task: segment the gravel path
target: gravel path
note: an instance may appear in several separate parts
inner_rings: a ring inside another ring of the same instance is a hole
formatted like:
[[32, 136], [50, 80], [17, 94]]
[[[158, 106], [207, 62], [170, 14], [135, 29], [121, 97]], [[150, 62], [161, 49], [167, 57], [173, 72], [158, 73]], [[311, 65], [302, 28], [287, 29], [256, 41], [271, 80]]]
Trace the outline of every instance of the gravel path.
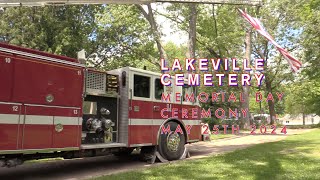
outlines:
[[[160, 165], [163, 163], [158, 163], [151, 165], [145, 163], [138, 160], [138, 155], [132, 155], [130, 158], [122, 159], [112, 156], [99, 157], [83, 159], [63, 160], [51, 162], [45, 162], [21, 165], [15, 168], [0, 168], [0, 179], [7, 180], [22, 179], [29, 180], [60, 179], [70, 180], [87, 179], [92, 177], [128, 171], [135, 169], [142, 169], [147, 167]], [[245, 148], [257, 144], [269, 142], [280, 141], [288, 136], [305, 132], [310, 131], [309, 129], [303, 130], [296, 130], [288, 129], [288, 134], [286, 135], [281, 134], [275, 135], [265, 134], [267, 135], [249, 135], [248, 133], [244, 133], [239, 136], [233, 137], [234, 138], [221, 139], [209, 142], [201, 142], [189, 145], [188, 146], [191, 157], [190, 159], [205, 157], [212, 154], [216, 154], [228, 152], [238, 149]]]

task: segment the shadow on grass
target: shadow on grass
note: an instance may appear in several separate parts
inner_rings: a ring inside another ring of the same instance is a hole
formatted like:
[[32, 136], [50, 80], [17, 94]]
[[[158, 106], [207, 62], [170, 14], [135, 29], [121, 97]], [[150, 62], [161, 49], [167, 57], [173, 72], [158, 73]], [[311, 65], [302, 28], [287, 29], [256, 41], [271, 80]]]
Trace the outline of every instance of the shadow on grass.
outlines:
[[[307, 179], [319, 179], [319, 172], [315, 173], [314, 170], [320, 168], [319, 160], [320, 157], [315, 158], [306, 156], [306, 154], [313, 152], [316, 148], [320, 148], [319, 143], [314, 143], [314, 141], [308, 140], [293, 140], [287, 141], [283, 140], [285, 141], [267, 143], [258, 145], [242, 150], [238, 150], [223, 156], [224, 163], [228, 163], [232, 162], [233, 166], [237, 167], [241, 171], [245, 173], [251, 173], [255, 179], [282, 179], [286, 178], [291, 179], [297, 178], [300, 179], [304, 179], [308, 177]], [[304, 149], [296, 149], [300, 147], [308, 147]], [[304, 177], [305, 173], [308, 176]]]
[[[184, 179], [253, 179], [320, 179], [320, 154], [315, 153], [320, 151], [320, 130], [304, 134], [291, 136], [282, 141], [262, 144], [220, 155], [216, 155], [202, 159], [181, 161], [137, 171], [137, 170], [120, 174], [102, 177], [97, 179], [128, 179], [132, 180], [137, 179], [160, 179], [158, 180]], [[138, 156], [134, 155], [129, 158], [122, 159], [118, 159], [112, 156], [86, 159], [62, 161], [47, 163], [32, 164], [10, 169], [0, 170], [0, 179], [17, 179], [18, 176], [21, 179], [48, 179], [49, 176], [52, 179], [61, 179], [67, 172], [73, 178], [72, 174], [83, 175], [94, 172], [100, 173], [104, 172], [114, 172], [120, 169], [136, 169], [144, 167], [147, 164], [138, 161]], [[231, 150], [241, 148], [248, 145], [232, 145], [227, 149]], [[205, 150], [199, 150], [197, 155], [206, 154]], [[213, 151], [216, 149], [206, 149]]]
[[258, 179], [256, 180], [265, 179], [320, 179], [320, 154], [318, 154], [320, 149], [320, 130], [309, 133], [290, 137], [286, 139], [278, 142], [272, 142], [263, 144], [259, 144], [248, 148], [234, 151], [226, 154], [213, 156], [201, 159], [190, 161], [185, 161], [145, 170], [139, 172], [135, 171], [121, 174], [103, 177], [101, 179], [178, 179]]
[[18, 179], [29, 180], [58, 179], [64, 179], [69, 176], [72, 177], [76, 176], [87, 175], [93, 173], [102, 169], [111, 171], [116, 169], [120, 169], [124, 167], [133, 168], [138, 165], [141, 166], [145, 165], [145, 162], [139, 161], [139, 155], [135, 154], [127, 158], [123, 158], [117, 157], [110, 155], [111, 156], [96, 157], [80, 159], [76, 159], [56, 161], [36, 163], [29, 163], [19, 166], [11, 168], [0, 168], [0, 180], [5, 180], [9, 179], [14, 180]]

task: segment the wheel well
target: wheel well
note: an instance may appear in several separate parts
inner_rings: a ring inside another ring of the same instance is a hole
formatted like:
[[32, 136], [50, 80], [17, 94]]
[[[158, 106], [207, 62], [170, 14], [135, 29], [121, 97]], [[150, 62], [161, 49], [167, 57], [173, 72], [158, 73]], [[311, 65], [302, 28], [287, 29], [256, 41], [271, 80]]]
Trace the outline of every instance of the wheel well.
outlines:
[[159, 140], [159, 136], [161, 132], [161, 128], [165, 123], [170, 122], [175, 122], [179, 124], [183, 131], [186, 141], [187, 144], [188, 139], [188, 135], [186, 130], [185, 127], [184, 123], [181, 121], [175, 118], [170, 118], [166, 120], [160, 125], [157, 136], [157, 140], [156, 144], [158, 145]]

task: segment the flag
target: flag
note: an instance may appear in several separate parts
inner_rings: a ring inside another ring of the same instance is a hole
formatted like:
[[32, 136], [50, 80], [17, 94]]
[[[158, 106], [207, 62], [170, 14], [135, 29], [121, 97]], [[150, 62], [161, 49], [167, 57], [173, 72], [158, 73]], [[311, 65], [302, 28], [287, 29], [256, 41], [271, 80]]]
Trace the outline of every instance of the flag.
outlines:
[[254, 18], [249, 15], [245, 12], [240, 9], [238, 9], [240, 12], [243, 18], [247, 20], [256, 30], [258, 32], [273, 44], [277, 49], [283, 56], [288, 62], [291, 68], [294, 72], [297, 72], [300, 68], [302, 65], [302, 63], [291, 55], [275, 41], [271, 35], [266, 31], [262, 25], [262, 23], [256, 18]]

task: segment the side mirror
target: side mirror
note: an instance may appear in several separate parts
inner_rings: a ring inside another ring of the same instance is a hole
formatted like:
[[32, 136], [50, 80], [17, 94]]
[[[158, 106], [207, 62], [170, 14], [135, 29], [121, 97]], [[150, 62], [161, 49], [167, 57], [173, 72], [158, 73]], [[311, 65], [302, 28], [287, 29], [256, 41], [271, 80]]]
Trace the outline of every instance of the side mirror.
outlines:
[[124, 70], [122, 73], [122, 85], [123, 87], [126, 86], [126, 73]]
[[77, 58], [81, 64], [86, 64], [86, 52], [83, 48], [81, 51], [77, 52]]

